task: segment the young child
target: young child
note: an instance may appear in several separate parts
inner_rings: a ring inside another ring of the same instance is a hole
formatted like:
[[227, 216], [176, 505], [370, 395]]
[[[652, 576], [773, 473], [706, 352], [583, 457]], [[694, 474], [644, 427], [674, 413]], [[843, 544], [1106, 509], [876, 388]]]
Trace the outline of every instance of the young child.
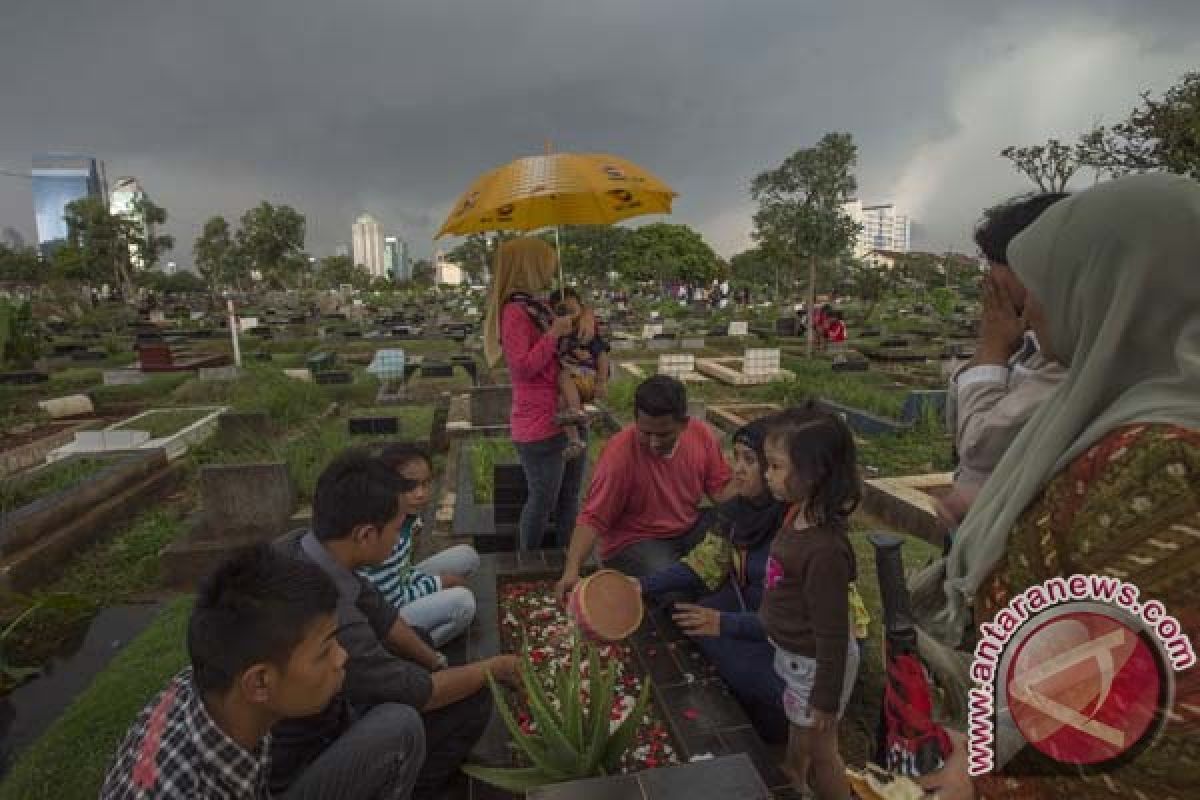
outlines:
[[464, 632], [474, 618], [476, 606], [473, 594], [465, 585], [465, 579], [479, 568], [479, 554], [469, 545], [457, 545], [444, 550], [413, 566], [412, 551], [415, 537], [421, 528], [420, 514], [428, 504], [432, 483], [432, 464], [429, 454], [419, 447], [406, 442], [387, 446], [380, 454], [380, 458], [402, 481], [400, 501], [405, 518], [391, 555], [380, 566], [366, 567], [360, 571], [400, 613], [407, 624], [426, 630], [438, 649]]
[[785, 683], [783, 705], [790, 724], [787, 763], [801, 789], [810, 784], [820, 800], [843, 800], [850, 792], [838, 746], [838, 723], [854, 686], [859, 657], [853, 626], [849, 586], [856, 576], [855, 556], [847, 537], [848, 519], [860, 500], [853, 436], [842, 420], [809, 404], [783, 412], [773, 419], [765, 444], [768, 486], [774, 495], [791, 506], [772, 544], [765, 581], [766, 589], [761, 611], [764, 627], [776, 650], [774, 668]]
[[[596, 333], [587, 339], [583, 338], [577, 322], [574, 334], [560, 340], [558, 353], [561, 366], [559, 377], [559, 389], [565, 411], [560, 416], [569, 441], [565, 456], [568, 460], [581, 456], [586, 449], [581, 435], [587, 420], [583, 404], [606, 396], [609, 373], [608, 343]], [[557, 312], [560, 307], [578, 320], [586, 311], [576, 291], [568, 287], [550, 294], [550, 302]]]

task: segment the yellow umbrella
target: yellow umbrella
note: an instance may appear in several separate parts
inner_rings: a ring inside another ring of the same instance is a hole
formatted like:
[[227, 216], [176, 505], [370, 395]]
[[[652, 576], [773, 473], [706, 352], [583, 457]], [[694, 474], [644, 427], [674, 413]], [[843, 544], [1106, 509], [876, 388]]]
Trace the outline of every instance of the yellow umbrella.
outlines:
[[458, 235], [497, 230], [528, 230], [561, 225], [612, 224], [624, 219], [645, 214], [670, 213], [672, 202], [677, 193], [656, 176], [628, 160], [605, 154], [553, 153], [522, 158], [481, 175], [460, 197], [434, 239], [450, 234]]

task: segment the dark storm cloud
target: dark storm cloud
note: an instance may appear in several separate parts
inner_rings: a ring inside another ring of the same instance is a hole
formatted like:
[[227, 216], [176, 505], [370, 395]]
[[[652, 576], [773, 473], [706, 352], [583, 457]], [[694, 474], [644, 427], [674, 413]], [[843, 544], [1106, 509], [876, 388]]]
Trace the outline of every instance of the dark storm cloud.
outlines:
[[[751, 208], [746, 190], [750, 177], [830, 130], [850, 130], [860, 145], [860, 193], [866, 200], [906, 202], [933, 246], [961, 244], [980, 206], [1024, 186], [994, 154], [1003, 144], [1074, 135], [1098, 119], [1113, 120], [1129, 109], [1141, 88], [1162, 89], [1200, 61], [1200, 4], [1193, 2], [865, 2], [671, 0], [667, 2], [494, 0], [415, 2], [276, 0], [225, 2], [8, 0], [0, 26], [0, 169], [26, 168], [33, 151], [76, 148], [105, 158], [111, 175], [134, 174], [172, 215], [179, 262], [190, 263], [190, 243], [205, 218], [217, 212], [232, 217], [261, 199], [292, 203], [309, 216], [309, 249], [323, 255], [347, 239], [354, 215], [367, 209], [421, 252], [455, 196], [480, 171], [543, 147], [618, 152], [652, 169], [681, 191], [676, 218], [699, 227], [727, 255], [745, 246]], [[0, 178], [0, 222], [33, 233], [27, 183]]]

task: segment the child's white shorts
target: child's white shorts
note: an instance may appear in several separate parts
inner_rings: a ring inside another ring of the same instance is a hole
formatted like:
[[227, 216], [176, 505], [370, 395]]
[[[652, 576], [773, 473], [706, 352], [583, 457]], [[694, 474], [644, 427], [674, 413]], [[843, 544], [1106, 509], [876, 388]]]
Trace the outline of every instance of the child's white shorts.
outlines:
[[[792, 724], [803, 727], [811, 727], [813, 723], [809, 701], [815, 681], [817, 665], [816, 659], [792, 653], [776, 647], [774, 669], [784, 682], [783, 703], [786, 716]], [[844, 712], [854, 687], [859, 663], [859, 649], [855, 640], [850, 638], [848, 648], [842, 690], [838, 712], [839, 719]]]

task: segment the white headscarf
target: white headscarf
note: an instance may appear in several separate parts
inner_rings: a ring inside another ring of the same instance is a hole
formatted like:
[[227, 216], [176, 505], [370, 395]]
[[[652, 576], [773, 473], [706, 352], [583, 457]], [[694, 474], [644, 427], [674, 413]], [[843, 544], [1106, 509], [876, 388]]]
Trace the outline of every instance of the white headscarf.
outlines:
[[1129, 177], [1102, 184], [1056, 203], [1008, 246], [1009, 264], [1045, 310], [1051, 328], [1048, 349], [1067, 364], [1067, 374], [1059, 388], [1029, 420], [981, 491], [959, 529], [948, 557], [923, 572], [914, 582], [913, 599], [923, 629], [945, 645], [955, 646], [962, 640], [969, 603], [1003, 557], [1016, 520], [1061, 470], [1112, 430], [1130, 423], [1168, 423], [1200, 431], [1200, 184], [1180, 176], [1157, 174]]

